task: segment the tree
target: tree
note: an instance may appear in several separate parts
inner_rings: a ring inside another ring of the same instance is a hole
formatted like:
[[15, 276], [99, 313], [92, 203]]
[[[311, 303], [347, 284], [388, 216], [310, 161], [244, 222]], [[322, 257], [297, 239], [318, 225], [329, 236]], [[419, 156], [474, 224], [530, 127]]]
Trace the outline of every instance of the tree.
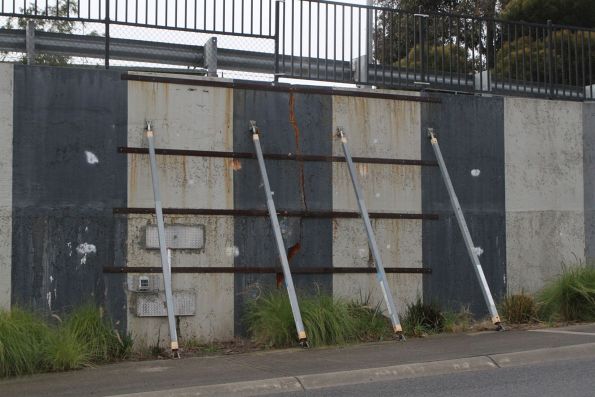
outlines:
[[[557, 85], [580, 87], [595, 84], [595, 74], [589, 72], [590, 65], [595, 65], [595, 49], [589, 53], [584, 46], [589, 40], [595, 44], [595, 32], [581, 31], [574, 31], [566, 29], [553, 31], [551, 38], [551, 45], [552, 51], [550, 51], [550, 36], [523, 36], [509, 42], [505, 42], [497, 54], [494, 72], [495, 77], [502, 80], [523, 81], [538, 83], [547, 83], [551, 82]], [[551, 80], [549, 70], [551, 58], [553, 81]]]
[[577, 26], [591, 28], [595, 27], [595, 0], [510, 0], [503, 10], [503, 16], [508, 20], [522, 21], [540, 23], [544, 23], [548, 20], [552, 20], [556, 24]]
[[[26, 29], [28, 21], [33, 20], [35, 25], [35, 30], [56, 33], [73, 33], [79, 26], [85, 26], [82, 22], [77, 22], [65, 19], [60, 20], [56, 19], [35, 19], [24, 16], [16, 18], [9, 18], [3, 28], [8, 29], [14, 29], [15, 27], [21, 29]], [[78, 15], [78, 9], [77, 2], [66, 0], [61, 0], [55, 5], [47, 7], [47, 14], [45, 9], [35, 8], [35, 6], [30, 6], [29, 8], [20, 10], [22, 14], [29, 15], [56, 17], [65, 17], [68, 15]], [[35, 54], [35, 64], [42, 64], [58, 66], [62, 65], [66, 65], [70, 63], [71, 57], [62, 55], [40, 54]], [[23, 63], [27, 64], [27, 55], [22, 55], [19, 60]]]
[[[392, 8], [391, 11], [380, 11], [377, 16], [374, 35], [374, 52], [375, 60], [383, 64], [403, 64], [403, 60], [407, 57], [424, 54], [429, 58], [437, 58], [437, 54], [442, 53], [441, 47], [445, 47], [448, 52], [454, 54], [457, 60], [455, 63], [458, 67], [462, 62], [466, 67], [459, 70], [469, 72], [475, 60], [470, 59], [472, 54], [477, 58], [479, 54], [493, 53], [494, 24], [485, 24], [468, 17], [479, 16], [494, 18], [503, 1], [493, 0], [377, 0], [375, 5]], [[448, 66], [441, 67], [435, 62], [427, 66], [439, 69], [450, 68], [453, 63], [449, 61]], [[420, 19], [412, 14], [420, 12], [431, 14], [429, 18]], [[407, 58], [405, 64], [417, 63], [415, 56], [413, 61]], [[425, 49], [418, 48], [423, 40]], [[453, 15], [438, 16], [445, 13]], [[420, 23], [422, 29], [420, 38]], [[462, 58], [459, 54], [466, 54]]]

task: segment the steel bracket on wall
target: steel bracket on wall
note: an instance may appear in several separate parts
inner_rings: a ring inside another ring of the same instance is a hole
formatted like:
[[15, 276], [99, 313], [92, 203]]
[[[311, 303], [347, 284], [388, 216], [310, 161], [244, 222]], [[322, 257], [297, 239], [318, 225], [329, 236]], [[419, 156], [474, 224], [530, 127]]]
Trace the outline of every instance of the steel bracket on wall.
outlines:
[[428, 136], [439, 165], [442, 177], [446, 186], [455, 215], [464, 240], [465, 245], [473, 266], [473, 268], [478, 279], [482, 292], [490, 313], [493, 324], [496, 325], [498, 330], [502, 330], [501, 321], [488, 284], [486, 279], [473, 242], [466, 222], [459, 202], [447, 169], [438, 142], [437, 135], [432, 128], [428, 128]]

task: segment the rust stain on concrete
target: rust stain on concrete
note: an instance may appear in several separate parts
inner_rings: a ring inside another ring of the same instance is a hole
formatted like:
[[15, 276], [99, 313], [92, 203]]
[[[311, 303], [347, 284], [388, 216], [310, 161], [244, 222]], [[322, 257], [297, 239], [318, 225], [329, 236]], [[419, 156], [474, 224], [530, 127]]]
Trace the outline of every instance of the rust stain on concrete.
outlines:
[[[299, 155], [301, 154], [301, 150], [299, 141], [300, 137], [300, 133], [299, 128], [295, 114], [295, 98], [294, 93], [289, 93], [289, 121], [294, 131], [295, 142], [296, 148], [296, 154]], [[299, 162], [300, 170], [300, 184], [302, 200], [305, 209], [308, 210], [305, 189], [305, 177], [304, 162]]]

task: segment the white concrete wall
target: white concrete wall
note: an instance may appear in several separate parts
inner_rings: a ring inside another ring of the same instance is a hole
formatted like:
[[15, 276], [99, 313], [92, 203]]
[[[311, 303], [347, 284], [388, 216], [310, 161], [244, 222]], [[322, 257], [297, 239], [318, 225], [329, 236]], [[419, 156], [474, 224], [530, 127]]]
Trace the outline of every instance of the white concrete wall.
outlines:
[[[415, 102], [370, 98], [333, 96], [333, 132], [338, 127], [343, 127], [353, 156], [401, 159], [419, 159], [421, 155], [420, 104]], [[357, 164], [358, 176], [365, 198], [369, 211], [421, 213], [421, 168], [416, 166]], [[377, 219], [372, 222], [385, 267], [422, 267], [422, 223], [418, 220], [393, 220]], [[367, 267], [372, 265], [370, 253], [362, 219], [335, 219], [333, 225], [333, 265], [339, 267]], [[335, 296], [347, 299], [367, 299], [372, 304], [380, 303], [384, 306], [382, 295], [374, 274], [334, 274], [333, 279], [333, 292]], [[333, 210], [346, 211], [357, 211], [357, 204], [347, 168], [345, 163], [333, 163]], [[422, 296], [422, 274], [387, 274], [397, 308], [402, 313], [406, 304]], [[340, 140], [334, 139], [333, 155], [343, 156]]]
[[[227, 151], [233, 151], [233, 93], [231, 89], [141, 82], [128, 82], [128, 146], [148, 147], [144, 135], [145, 120], [152, 120], [157, 148]], [[216, 158], [172, 156], [157, 156], [163, 206], [173, 208], [208, 208], [233, 209], [233, 164], [231, 160]], [[173, 291], [193, 291], [196, 295], [196, 316], [180, 317], [180, 340], [195, 339], [202, 341], [233, 339], [234, 319], [234, 274], [173, 274]], [[200, 251], [173, 250], [172, 266], [196, 267], [233, 266], [234, 221], [232, 217], [165, 216], [165, 224], [205, 225], [205, 249]], [[140, 345], [160, 343], [166, 346], [170, 338], [166, 318], [135, 317], [133, 298], [137, 275], [130, 275], [128, 279], [129, 289], [129, 306], [128, 327]], [[154, 207], [148, 155], [129, 155], [128, 170], [128, 207]], [[143, 247], [145, 228], [148, 224], [155, 224], [154, 216], [135, 215], [128, 218], [128, 266], [161, 266], [158, 250], [147, 250]]]
[[582, 104], [573, 102], [510, 98], [505, 98], [505, 154], [507, 277], [509, 292], [523, 291], [534, 292], [541, 288], [545, 282], [561, 272], [563, 263], [571, 265], [583, 260], [585, 248], [584, 219]]
[[11, 263], [12, 241], [12, 190], [13, 128], [13, 85], [14, 81], [13, 66], [5, 63], [0, 63], [0, 309], [9, 309], [11, 304]]

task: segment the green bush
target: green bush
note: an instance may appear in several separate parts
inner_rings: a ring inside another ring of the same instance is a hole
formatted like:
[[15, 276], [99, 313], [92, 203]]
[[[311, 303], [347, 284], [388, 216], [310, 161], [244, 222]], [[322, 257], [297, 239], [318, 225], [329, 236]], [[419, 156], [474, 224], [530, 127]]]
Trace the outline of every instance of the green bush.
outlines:
[[538, 315], [536, 302], [532, 296], [524, 293], [517, 294], [512, 294], [505, 297], [500, 304], [500, 313], [505, 321], [510, 324], [520, 324], [534, 322], [538, 320]]
[[130, 352], [131, 346], [131, 341], [129, 337], [122, 339], [117, 332], [112, 327], [109, 320], [104, 317], [102, 309], [92, 305], [85, 305], [78, 309], [68, 316], [63, 325], [64, 328], [72, 335], [85, 347], [89, 354], [91, 360], [95, 362], [104, 362], [116, 359], [124, 358]]
[[580, 265], [580, 266], [569, 268], [565, 268], [562, 274], [557, 278], [548, 283], [540, 292], [537, 297], [540, 317], [547, 321], [595, 321], [595, 267], [591, 266]]
[[14, 376], [34, 373], [44, 367], [45, 362], [43, 352], [43, 347], [49, 338], [50, 330], [39, 317], [16, 308], [9, 312], [0, 311], [0, 377]]
[[[313, 346], [350, 343], [356, 341], [382, 340], [390, 334], [390, 324], [377, 308], [373, 309], [361, 304], [353, 302], [349, 303], [322, 293], [312, 296], [299, 298], [300, 310], [309, 343]], [[247, 306], [247, 313], [245, 317], [250, 333], [256, 342], [264, 344], [269, 347], [282, 347], [294, 345], [296, 341], [296, 329], [287, 293], [283, 291], [266, 292], [258, 298], [249, 302]]]
[[132, 346], [132, 339], [128, 336], [122, 338], [116, 331], [112, 330], [108, 320], [104, 318], [100, 309], [89, 305], [78, 309], [68, 316], [65, 321], [58, 324], [49, 325], [36, 315], [17, 308], [7, 311], [0, 311], [0, 377], [15, 376], [46, 371], [58, 371], [74, 369], [93, 364], [123, 358], [128, 354]]
[[443, 332], [445, 319], [439, 307], [436, 303], [424, 303], [421, 298], [418, 297], [416, 301], [407, 305], [406, 311], [403, 320], [403, 330], [406, 335], [420, 337], [430, 334]]

